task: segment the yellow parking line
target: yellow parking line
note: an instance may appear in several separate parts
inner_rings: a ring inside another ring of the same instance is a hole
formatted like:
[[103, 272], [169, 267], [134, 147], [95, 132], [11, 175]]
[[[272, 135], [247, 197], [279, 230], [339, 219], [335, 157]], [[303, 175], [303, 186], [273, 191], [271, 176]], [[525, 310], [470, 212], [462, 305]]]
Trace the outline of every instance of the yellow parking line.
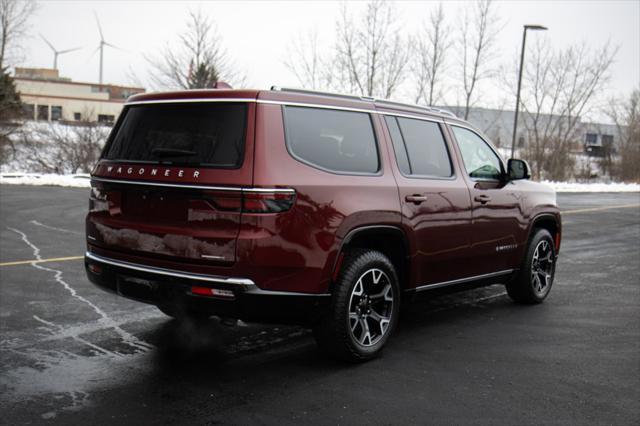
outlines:
[[68, 257], [52, 258], [46, 259], [37, 260], [39, 259], [19, 261], [6, 262], [0, 263], [0, 267], [7, 266], [12, 266], [28, 264], [33, 264], [51, 262], [59, 262], [75, 260], [79, 260], [84, 258], [84, 256], [72, 256]]
[[588, 212], [592, 212], [599, 211], [616, 209], [631, 208], [640, 208], [640, 204], [629, 204], [625, 205], [619, 205], [602, 207], [588, 208], [583, 209], [571, 210], [561, 212], [562, 215], [579, 213]]

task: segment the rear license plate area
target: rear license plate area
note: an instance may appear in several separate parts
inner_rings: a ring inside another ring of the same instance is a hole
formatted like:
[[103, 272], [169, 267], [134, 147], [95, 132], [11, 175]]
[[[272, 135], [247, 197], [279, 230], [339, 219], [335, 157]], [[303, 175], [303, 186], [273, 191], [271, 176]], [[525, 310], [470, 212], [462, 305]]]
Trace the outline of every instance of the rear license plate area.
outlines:
[[149, 191], [129, 191], [123, 194], [123, 214], [127, 217], [133, 219], [140, 219], [167, 222], [186, 222], [188, 209], [188, 202], [187, 198], [173, 192]]

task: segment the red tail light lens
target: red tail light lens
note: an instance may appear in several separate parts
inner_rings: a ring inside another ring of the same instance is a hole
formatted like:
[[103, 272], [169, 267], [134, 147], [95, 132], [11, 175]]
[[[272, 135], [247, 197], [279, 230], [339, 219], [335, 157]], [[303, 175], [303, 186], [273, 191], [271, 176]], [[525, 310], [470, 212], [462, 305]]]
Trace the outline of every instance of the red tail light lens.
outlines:
[[191, 286], [191, 293], [195, 295], [210, 297], [217, 297], [231, 299], [236, 298], [233, 292], [229, 290], [217, 289], [205, 287], [195, 286]]
[[292, 207], [295, 200], [295, 192], [245, 192], [243, 195], [243, 207], [241, 211], [249, 213], [278, 213], [288, 211]]
[[233, 212], [256, 213], [278, 213], [287, 211], [292, 207], [295, 200], [295, 192], [263, 192], [247, 190], [237, 191], [205, 191], [203, 198], [214, 207], [217, 211]]
[[219, 211], [232, 212], [240, 212], [242, 207], [242, 193], [239, 191], [207, 191], [203, 192], [203, 198], [207, 201], [212, 204], [215, 209]]

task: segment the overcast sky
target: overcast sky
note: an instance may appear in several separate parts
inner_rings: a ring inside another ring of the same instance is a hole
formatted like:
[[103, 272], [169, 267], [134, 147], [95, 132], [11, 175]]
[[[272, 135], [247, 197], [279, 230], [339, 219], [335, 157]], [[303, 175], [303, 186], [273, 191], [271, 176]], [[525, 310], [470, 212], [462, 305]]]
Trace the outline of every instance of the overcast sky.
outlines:
[[[99, 16], [106, 40], [124, 50], [105, 49], [104, 82], [119, 84], [132, 84], [134, 74], [144, 79], [148, 67], [142, 54], [158, 52], [183, 29], [189, 8], [200, 8], [213, 18], [223, 39], [224, 45], [238, 68], [245, 70], [252, 88], [267, 88], [273, 85], [300, 86], [295, 77], [283, 64], [291, 39], [315, 27], [322, 42], [330, 43], [340, 7], [340, 2], [277, 2], [265, 1], [243, 2], [187, 2], [149, 1], [128, 2], [120, 1], [103, 2], [41, 1], [37, 15], [31, 20], [31, 36], [25, 43], [26, 48], [24, 66], [52, 67], [53, 55], [49, 48], [39, 37], [40, 32], [59, 49], [81, 46], [82, 50], [58, 57], [58, 67], [62, 75], [77, 81], [98, 82], [98, 55], [94, 53], [100, 40], [93, 13]], [[549, 27], [550, 31], [531, 33], [528, 42], [538, 37], [548, 37], [554, 46], [563, 47], [582, 42], [599, 47], [609, 40], [620, 48], [611, 73], [612, 78], [608, 95], [628, 95], [633, 88], [640, 87], [640, 1], [539, 1], [500, 1], [497, 6], [505, 24], [498, 41], [499, 56], [495, 64], [511, 62], [518, 58], [523, 24], [540, 24]], [[405, 21], [407, 32], [414, 32], [437, 2], [400, 1], [395, 3], [401, 19]], [[449, 1], [444, 3], [446, 15], [456, 31], [455, 18], [464, 3]], [[506, 94], [500, 93], [499, 86], [483, 88], [489, 104], [496, 105]], [[364, 6], [363, 2], [353, 2], [348, 5], [355, 11]]]

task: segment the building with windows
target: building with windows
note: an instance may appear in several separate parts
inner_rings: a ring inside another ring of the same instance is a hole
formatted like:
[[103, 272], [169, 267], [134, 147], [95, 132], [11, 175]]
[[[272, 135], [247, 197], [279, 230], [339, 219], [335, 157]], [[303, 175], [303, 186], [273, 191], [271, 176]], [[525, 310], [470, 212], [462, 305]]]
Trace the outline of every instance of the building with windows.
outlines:
[[70, 79], [60, 77], [57, 69], [23, 68], [16, 68], [14, 78], [16, 89], [20, 94], [27, 118], [44, 121], [62, 121], [69, 122], [80, 121], [101, 122], [107, 124], [113, 123], [119, 114], [127, 98], [132, 95], [146, 91], [142, 88], [104, 84], [75, 82]]
[[[575, 142], [571, 148], [574, 153], [584, 153], [591, 156], [601, 156], [609, 152], [616, 153], [616, 144], [619, 139], [619, 130], [616, 125], [582, 121], [579, 118], [572, 138]], [[470, 122], [489, 137], [495, 145], [508, 151], [511, 147], [514, 118], [514, 111], [507, 110], [472, 107], [469, 112], [468, 122]], [[516, 140], [516, 148], [525, 148], [530, 141], [533, 127], [532, 117], [524, 112], [520, 112]], [[565, 127], [567, 118], [556, 115], [540, 115], [540, 129], [548, 125], [561, 127]], [[444, 106], [440, 108], [452, 111], [457, 117], [464, 117], [464, 108], [456, 106]]]

